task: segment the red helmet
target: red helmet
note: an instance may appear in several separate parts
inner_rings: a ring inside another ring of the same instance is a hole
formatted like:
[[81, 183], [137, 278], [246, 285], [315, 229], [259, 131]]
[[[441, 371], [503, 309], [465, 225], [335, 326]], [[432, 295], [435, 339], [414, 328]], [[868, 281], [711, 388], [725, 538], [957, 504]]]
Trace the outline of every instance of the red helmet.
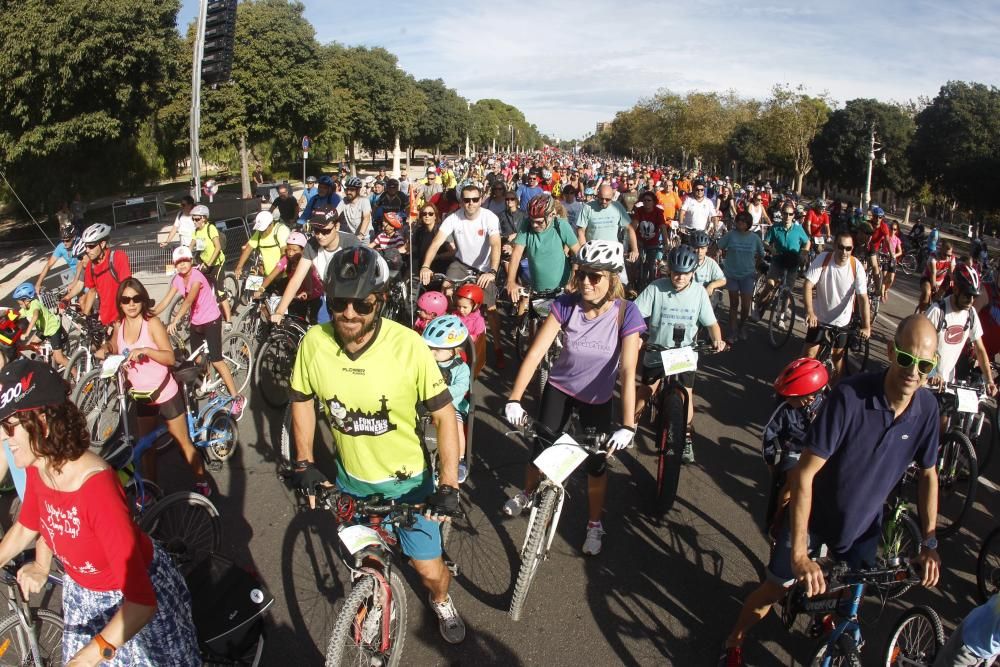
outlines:
[[555, 205], [551, 196], [546, 193], [537, 195], [529, 201], [528, 210], [529, 218], [533, 220], [548, 219], [555, 211]]
[[827, 370], [823, 363], [815, 359], [809, 358], [801, 358], [793, 361], [785, 367], [774, 382], [774, 390], [783, 397], [799, 397], [811, 395], [819, 391], [827, 384], [829, 379]]
[[456, 290], [455, 295], [456, 298], [466, 298], [470, 300], [478, 307], [482, 305], [484, 298], [484, 291], [477, 285], [472, 283], [463, 285]]

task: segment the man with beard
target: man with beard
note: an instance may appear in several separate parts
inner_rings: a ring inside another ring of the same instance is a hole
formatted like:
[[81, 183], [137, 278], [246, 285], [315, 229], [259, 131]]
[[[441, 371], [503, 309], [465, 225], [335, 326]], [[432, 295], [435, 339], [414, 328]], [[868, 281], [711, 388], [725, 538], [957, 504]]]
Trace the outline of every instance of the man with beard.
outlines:
[[[359, 246], [334, 256], [325, 279], [326, 302], [332, 322], [312, 327], [302, 339], [291, 378], [292, 429], [295, 443], [294, 481], [315, 508], [316, 488], [332, 486], [324, 473], [317, 467], [314, 451], [316, 416], [313, 401], [318, 401], [331, 426], [336, 448], [335, 482], [339, 492], [359, 499], [375, 495], [407, 503], [426, 503], [426, 514], [418, 516], [413, 526], [396, 531], [402, 549], [429, 592], [430, 604], [438, 618], [440, 634], [451, 645], [463, 641], [466, 629], [448, 593], [451, 576], [442, 558], [440, 523], [458, 513], [458, 426], [449, 390], [429, 348], [417, 333], [381, 316], [390, 269], [375, 251]], [[435, 491], [434, 477], [427, 465], [421, 440], [416, 430], [418, 405], [422, 405], [431, 415], [438, 433], [439, 483]]]
[[360, 196], [362, 185], [361, 179], [355, 176], [347, 178], [344, 184], [345, 191], [343, 205], [340, 210], [340, 229], [345, 232], [354, 234], [366, 244], [369, 239], [369, 235], [372, 219], [372, 211], [370, 202], [367, 197]]

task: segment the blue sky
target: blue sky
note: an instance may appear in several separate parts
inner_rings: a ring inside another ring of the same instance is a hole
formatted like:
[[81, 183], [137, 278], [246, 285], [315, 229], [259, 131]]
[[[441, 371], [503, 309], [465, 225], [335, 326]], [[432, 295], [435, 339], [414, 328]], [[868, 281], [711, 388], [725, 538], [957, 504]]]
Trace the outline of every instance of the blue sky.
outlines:
[[[430, 0], [413, 4], [381, 1], [304, 0], [306, 18], [313, 24], [319, 41], [383, 47], [397, 55], [402, 68], [417, 78], [440, 78], [470, 101], [494, 96], [516, 106], [545, 133], [562, 138], [582, 137], [602, 121], [664, 87], [678, 92], [734, 90], [743, 96], [765, 98], [774, 83], [804, 84], [812, 93], [828, 92], [839, 103], [862, 96], [899, 101], [934, 95], [945, 81], [957, 79], [1000, 84], [1000, 10], [995, 2], [980, 0], [929, 1], [919, 0], [852, 0], [818, 3], [807, 0], [776, 0], [755, 4], [716, 0], [680, 3], [646, 0], [617, 3], [580, 0], [571, 3], [467, 0], [459, 3]], [[198, 0], [184, 0], [178, 21], [182, 33], [197, 14]]]

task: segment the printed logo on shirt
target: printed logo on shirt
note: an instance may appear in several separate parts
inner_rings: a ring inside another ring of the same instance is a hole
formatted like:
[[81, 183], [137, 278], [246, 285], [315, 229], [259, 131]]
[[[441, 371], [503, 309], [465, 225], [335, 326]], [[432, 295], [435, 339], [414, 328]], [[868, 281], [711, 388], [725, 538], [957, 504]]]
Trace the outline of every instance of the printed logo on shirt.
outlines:
[[71, 539], [77, 538], [81, 529], [81, 522], [79, 516], [77, 507], [73, 506], [65, 510], [51, 505], [48, 501], [44, 501], [44, 508], [47, 514], [46, 518], [42, 522], [53, 539], [56, 535], [69, 537]]
[[327, 410], [332, 427], [349, 436], [380, 436], [397, 429], [396, 425], [389, 421], [388, 399], [383, 395], [380, 401], [380, 410], [372, 413], [363, 412], [356, 409], [348, 409], [336, 395], [327, 402]]
[[966, 331], [965, 326], [956, 324], [948, 326], [948, 327], [944, 333], [944, 341], [946, 344], [955, 345], [962, 343]]

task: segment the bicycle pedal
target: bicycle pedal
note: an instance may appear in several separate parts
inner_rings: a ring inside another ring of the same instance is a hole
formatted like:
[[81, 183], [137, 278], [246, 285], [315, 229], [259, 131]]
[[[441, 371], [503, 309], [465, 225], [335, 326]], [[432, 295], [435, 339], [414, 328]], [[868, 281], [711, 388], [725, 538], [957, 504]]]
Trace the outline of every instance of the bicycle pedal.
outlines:
[[456, 562], [449, 560], [445, 560], [445, 564], [447, 568], [453, 577], [459, 576], [460, 571], [460, 567]]

